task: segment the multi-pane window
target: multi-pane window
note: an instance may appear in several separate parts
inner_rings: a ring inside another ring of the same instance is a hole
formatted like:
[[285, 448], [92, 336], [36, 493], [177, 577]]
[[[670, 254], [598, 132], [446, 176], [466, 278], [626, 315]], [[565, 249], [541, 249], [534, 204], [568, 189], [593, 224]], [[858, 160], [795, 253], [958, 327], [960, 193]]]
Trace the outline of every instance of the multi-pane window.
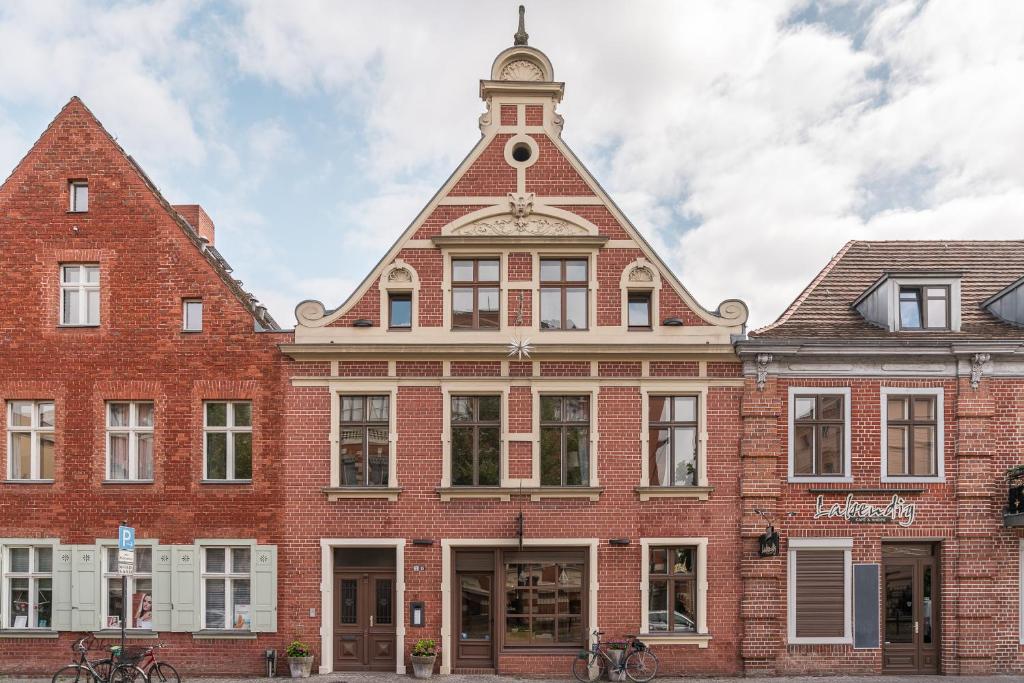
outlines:
[[689, 486], [698, 484], [697, 438], [697, 396], [650, 396], [649, 401], [649, 422], [648, 445], [650, 486]]
[[107, 430], [108, 476], [110, 480], [153, 480], [154, 406], [153, 402], [108, 402], [107, 407]]
[[252, 622], [250, 566], [250, 549], [245, 547], [206, 547], [203, 554], [202, 576], [204, 605], [203, 612], [203, 628], [212, 629], [249, 630]]
[[697, 631], [696, 549], [692, 547], [651, 547], [649, 551], [648, 604], [648, 623], [650, 632], [693, 632]]
[[514, 553], [507, 556], [504, 564], [505, 584], [505, 642], [506, 646], [539, 645], [581, 645], [584, 640], [584, 605], [583, 580], [585, 572], [585, 562], [566, 557], [547, 559], [540, 557], [532, 558], [526, 553]]
[[[153, 629], [153, 621], [152, 548], [137, 546], [134, 551], [135, 566], [133, 575], [127, 577], [127, 616], [125, 627], [131, 629]], [[120, 628], [125, 601], [122, 591], [122, 578], [118, 572], [118, 548], [108, 546], [105, 550], [104, 567], [104, 583], [106, 591], [104, 627], [109, 628]]]
[[461, 259], [452, 261], [452, 329], [498, 329], [500, 320], [500, 261], [496, 259]]
[[907, 330], [934, 329], [944, 330], [949, 328], [949, 286], [902, 286], [899, 290], [900, 329]]
[[204, 407], [205, 459], [205, 480], [247, 480], [252, 478], [252, 404], [248, 402], [207, 402]]
[[54, 402], [50, 401], [32, 401], [14, 400], [8, 402], [8, 475], [11, 480], [49, 480], [54, 478], [55, 422]]
[[630, 292], [628, 296], [627, 304], [628, 328], [639, 330], [652, 328], [651, 311], [651, 292]]
[[816, 395], [797, 395], [793, 397], [794, 402], [792, 471], [794, 476], [844, 476], [844, 459], [845, 419], [844, 396], [840, 394], [820, 394]]
[[500, 438], [501, 416], [500, 406], [501, 402], [500, 396], [452, 396], [451, 401], [451, 438], [452, 484], [458, 486], [495, 486], [499, 484]]
[[98, 264], [73, 264], [60, 266], [61, 324], [73, 326], [97, 326], [100, 321], [100, 268]]
[[588, 261], [584, 259], [542, 259], [540, 263], [540, 329], [588, 329]]
[[341, 486], [389, 486], [390, 444], [389, 395], [377, 396], [342, 396], [339, 436], [340, 466]]
[[412, 292], [392, 292], [388, 294], [389, 312], [389, 317], [388, 324], [391, 329], [411, 329], [412, 325]]
[[70, 181], [69, 186], [70, 212], [87, 212], [89, 195], [88, 192], [88, 183], [85, 181]]
[[888, 395], [887, 400], [886, 429], [887, 476], [937, 476], [937, 421], [935, 396], [907, 395]]
[[5, 558], [4, 573], [8, 603], [8, 622], [6, 626], [10, 628], [52, 628], [53, 580], [53, 550], [48, 546], [9, 547]]
[[203, 325], [203, 303], [201, 299], [187, 299], [183, 301], [183, 331], [190, 332], [197, 332], [202, 331]]
[[589, 459], [590, 396], [578, 396], [541, 396], [540, 402], [541, 442], [541, 486], [587, 486], [590, 480]]

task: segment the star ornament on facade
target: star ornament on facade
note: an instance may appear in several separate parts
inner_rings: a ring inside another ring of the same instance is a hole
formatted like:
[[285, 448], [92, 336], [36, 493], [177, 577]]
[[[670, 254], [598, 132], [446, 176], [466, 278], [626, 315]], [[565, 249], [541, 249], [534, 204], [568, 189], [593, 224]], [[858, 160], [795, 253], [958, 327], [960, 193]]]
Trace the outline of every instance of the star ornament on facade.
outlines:
[[533, 348], [532, 344], [530, 339], [523, 339], [515, 336], [508, 344], [508, 357], [516, 357], [518, 360], [529, 359]]

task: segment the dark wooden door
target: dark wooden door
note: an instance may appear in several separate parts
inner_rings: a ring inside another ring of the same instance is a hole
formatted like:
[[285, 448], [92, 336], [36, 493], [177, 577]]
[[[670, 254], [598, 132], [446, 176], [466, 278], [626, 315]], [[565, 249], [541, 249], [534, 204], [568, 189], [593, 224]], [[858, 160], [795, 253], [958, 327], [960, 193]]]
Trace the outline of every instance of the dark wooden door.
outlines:
[[918, 674], [939, 673], [939, 587], [937, 559], [933, 547], [928, 545], [885, 547], [883, 554], [883, 668], [886, 673], [903, 673]]
[[396, 667], [395, 572], [338, 571], [335, 575], [334, 598], [334, 670], [369, 670], [392, 671]]
[[494, 572], [465, 571], [456, 573], [457, 599], [454, 606], [456, 630], [456, 646], [454, 666], [463, 671], [494, 670], [494, 625], [495, 615], [494, 592]]

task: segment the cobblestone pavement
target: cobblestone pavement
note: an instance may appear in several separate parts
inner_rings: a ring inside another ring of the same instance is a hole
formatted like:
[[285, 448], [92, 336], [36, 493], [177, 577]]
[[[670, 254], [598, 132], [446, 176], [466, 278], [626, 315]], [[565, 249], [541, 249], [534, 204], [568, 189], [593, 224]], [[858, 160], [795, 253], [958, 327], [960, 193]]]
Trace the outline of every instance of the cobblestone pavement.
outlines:
[[[758, 683], [1018, 683], [1024, 680], [1024, 676], [1016, 675], [986, 676], [859, 676], [781, 677], [752, 679]], [[413, 679], [409, 676], [402, 676], [393, 674], [345, 672], [325, 675], [314, 675], [308, 679], [309, 683], [404, 683]], [[510, 676], [472, 675], [451, 675], [442, 677], [437, 676], [433, 679], [439, 683], [509, 683], [513, 681], [527, 681], [531, 683], [551, 683], [572, 680], [571, 676], [559, 678], [541, 678]], [[751, 679], [735, 678], [689, 678], [657, 677], [656, 683], [739, 683]], [[189, 678], [196, 683], [237, 683], [266, 680], [260, 677], [242, 678]], [[50, 683], [50, 678], [20, 678], [0, 676], [0, 683]], [[283, 683], [287, 679], [278, 677], [277, 681]]]

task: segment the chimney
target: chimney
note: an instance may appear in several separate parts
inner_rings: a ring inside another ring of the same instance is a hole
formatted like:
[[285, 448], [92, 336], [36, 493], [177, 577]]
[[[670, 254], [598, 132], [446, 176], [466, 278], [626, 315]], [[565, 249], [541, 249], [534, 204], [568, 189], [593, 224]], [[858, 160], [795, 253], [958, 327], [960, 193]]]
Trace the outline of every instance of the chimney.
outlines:
[[211, 246], [214, 242], [214, 224], [208, 215], [200, 205], [196, 204], [188, 204], [186, 205], [173, 205], [173, 207], [184, 220], [190, 224], [200, 237], [205, 239]]

